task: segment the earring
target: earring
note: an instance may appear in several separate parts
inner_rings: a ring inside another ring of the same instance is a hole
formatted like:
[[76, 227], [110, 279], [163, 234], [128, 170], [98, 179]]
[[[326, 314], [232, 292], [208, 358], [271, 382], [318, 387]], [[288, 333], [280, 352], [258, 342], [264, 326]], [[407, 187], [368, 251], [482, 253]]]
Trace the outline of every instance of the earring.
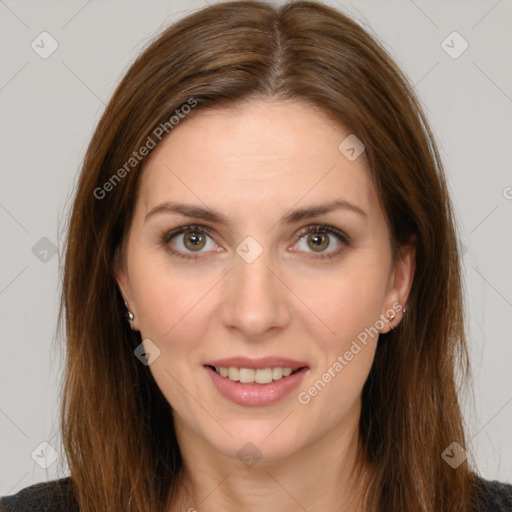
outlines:
[[[389, 322], [391, 323], [395, 318], [395, 314], [393, 311], [392, 316], [389, 317]], [[393, 328], [395, 327], [391, 325], [391, 330], [395, 329]]]
[[127, 310], [125, 314], [127, 319], [131, 327], [133, 330], [132, 323], [134, 316], [129, 309], [128, 305], [126, 301], [124, 301], [124, 303], [126, 307]]

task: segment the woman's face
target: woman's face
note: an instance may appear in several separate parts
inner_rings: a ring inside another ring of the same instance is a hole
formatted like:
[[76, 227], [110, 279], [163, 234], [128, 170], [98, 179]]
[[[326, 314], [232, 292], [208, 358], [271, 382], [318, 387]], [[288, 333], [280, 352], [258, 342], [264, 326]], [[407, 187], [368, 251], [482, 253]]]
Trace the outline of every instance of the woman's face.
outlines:
[[[335, 125], [305, 103], [287, 101], [267, 102], [260, 100], [237, 108], [200, 110], [183, 121], [154, 149], [143, 171], [133, 219], [125, 246], [126, 265], [116, 267], [117, 280], [134, 316], [133, 328], [139, 330], [150, 357], [150, 371], [172, 408], [178, 439], [209, 447], [231, 458], [247, 454], [274, 459], [292, 455], [326, 438], [350, 435], [356, 431], [361, 409], [361, 392], [373, 361], [378, 335], [399, 324], [413, 273], [413, 252], [405, 249], [393, 265], [389, 231], [362, 153], [355, 159], [360, 148], [348, 132]], [[284, 368], [300, 369], [290, 376]], [[313, 216], [308, 210], [325, 209]], [[173, 235], [170, 231], [193, 226]]]

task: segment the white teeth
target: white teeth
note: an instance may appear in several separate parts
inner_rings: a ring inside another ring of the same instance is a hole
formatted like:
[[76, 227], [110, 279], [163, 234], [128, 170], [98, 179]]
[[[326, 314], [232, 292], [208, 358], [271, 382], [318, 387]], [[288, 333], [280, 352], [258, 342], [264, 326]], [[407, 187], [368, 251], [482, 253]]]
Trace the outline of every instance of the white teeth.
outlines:
[[252, 369], [240, 368], [239, 373], [239, 378], [240, 382], [245, 383], [250, 383], [255, 381], [256, 371], [257, 370]]
[[278, 380], [283, 377], [283, 368], [279, 367], [275, 367], [277, 368], [273, 368], [272, 372], [272, 376], [274, 380]]
[[255, 382], [261, 384], [266, 384], [272, 382], [273, 378], [273, 373], [271, 368], [267, 368], [263, 369], [259, 369], [255, 371]]
[[242, 383], [252, 383], [267, 384], [288, 376], [293, 373], [293, 369], [289, 367], [285, 368], [279, 367], [259, 369], [255, 369], [231, 367], [228, 368], [224, 367], [215, 367], [215, 371], [223, 377], [226, 377], [233, 381], [239, 381]]
[[228, 369], [228, 373], [227, 377], [231, 380], [235, 381], [239, 381], [239, 369], [234, 367], [229, 367]]

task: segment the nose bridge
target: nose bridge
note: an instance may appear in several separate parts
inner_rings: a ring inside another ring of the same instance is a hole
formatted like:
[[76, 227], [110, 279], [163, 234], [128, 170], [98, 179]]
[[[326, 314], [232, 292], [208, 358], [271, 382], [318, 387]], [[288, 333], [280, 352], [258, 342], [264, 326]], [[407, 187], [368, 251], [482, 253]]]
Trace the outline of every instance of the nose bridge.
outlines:
[[237, 246], [237, 253], [232, 271], [228, 273], [223, 306], [223, 320], [227, 326], [235, 327], [249, 335], [256, 336], [274, 327], [283, 327], [289, 319], [286, 288], [274, 274], [275, 270], [271, 268], [271, 253], [249, 237]]

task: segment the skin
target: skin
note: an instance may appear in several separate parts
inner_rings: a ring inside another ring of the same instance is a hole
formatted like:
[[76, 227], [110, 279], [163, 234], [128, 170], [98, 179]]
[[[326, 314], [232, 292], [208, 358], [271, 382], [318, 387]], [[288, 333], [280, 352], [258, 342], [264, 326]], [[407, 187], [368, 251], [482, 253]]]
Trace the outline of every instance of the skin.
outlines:
[[[386, 316], [381, 334], [400, 323], [402, 310], [397, 310], [391, 323], [388, 318], [394, 304], [406, 305], [414, 270], [414, 248], [403, 246], [393, 262], [390, 233], [363, 155], [351, 162], [337, 148], [350, 132], [337, 125], [303, 102], [255, 100], [234, 108], [200, 110], [182, 121], [152, 152], [143, 171], [133, 219], [122, 253], [116, 257], [116, 275], [120, 290], [134, 316], [132, 327], [159, 347], [160, 353], [149, 368], [170, 405], [185, 467], [180, 495], [168, 510], [231, 511], [295, 511], [303, 506], [307, 511], [364, 510], [356, 503], [361, 494], [360, 486], [371, 475], [371, 468], [358, 455], [357, 448], [362, 389], [373, 362], [378, 336], [374, 336], [350, 362], [307, 404], [299, 403], [297, 394], [311, 387], [364, 330]], [[260, 407], [248, 407], [231, 403], [216, 390], [203, 364], [207, 361], [237, 355], [250, 357], [279, 356], [308, 362], [309, 369], [299, 389], [274, 404]], [[144, 217], [153, 207], [168, 200], [213, 208], [227, 217], [229, 226], [167, 212]], [[322, 204], [341, 198], [359, 207], [366, 216], [343, 208], [289, 225], [278, 220], [292, 209]], [[213, 231], [194, 253], [194, 244], [185, 245], [185, 232], [163, 245], [160, 236], [171, 229], [192, 224], [207, 226]], [[320, 242], [330, 241], [319, 253], [302, 229], [319, 224], [331, 225], [350, 236], [349, 246], [324, 231]], [[248, 235], [253, 237], [264, 251], [253, 263], [247, 263], [235, 250]], [[236, 453], [250, 441], [263, 456], [253, 467], [246, 467]], [[168, 247], [199, 258], [187, 260], [170, 254]], [[332, 260], [320, 256], [342, 249]]]

